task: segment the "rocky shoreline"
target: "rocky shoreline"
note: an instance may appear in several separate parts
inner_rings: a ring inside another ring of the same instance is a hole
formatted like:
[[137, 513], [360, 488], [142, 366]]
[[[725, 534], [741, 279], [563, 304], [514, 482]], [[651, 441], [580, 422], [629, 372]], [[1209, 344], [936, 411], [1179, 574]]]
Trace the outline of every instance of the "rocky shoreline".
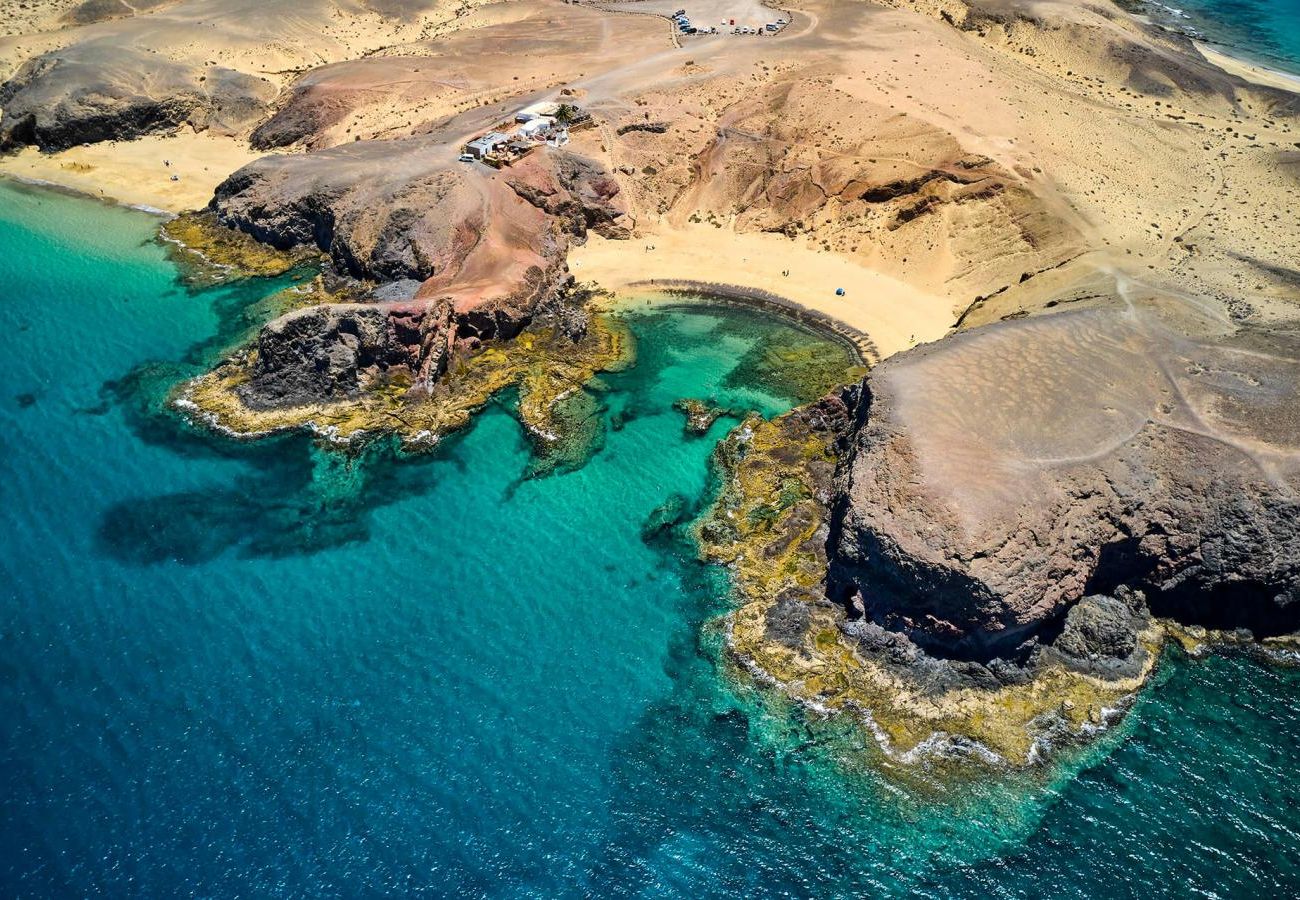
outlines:
[[[432, 381], [417, 383], [411, 375], [413, 362], [404, 353], [391, 358], [392, 370], [369, 376], [363, 386], [332, 400], [283, 403], [248, 402], [269, 384], [280, 386], [274, 375], [257, 374], [262, 356], [253, 348], [226, 361], [214, 371], [182, 387], [175, 402], [207, 426], [236, 437], [257, 437], [304, 427], [332, 443], [347, 447], [388, 433], [397, 436], [407, 450], [431, 449], [442, 437], [461, 428], [496, 394], [512, 386], [520, 390], [518, 413], [541, 457], [557, 453], [574, 437], [566, 421], [566, 402], [572, 404], [596, 374], [626, 366], [635, 351], [625, 326], [611, 318], [596, 315], [580, 337], [569, 337], [548, 319], [534, 321], [515, 337], [470, 350], [439, 347], [438, 365], [442, 369]], [[383, 356], [390, 332], [377, 330], [379, 318], [397, 314], [362, 305], [301, 310], [314, 344], [320, 335], [349, 334], [349, 327], [359, 330], [367, 353]], [[297, 317], [276, 325], [278, 329], [293, 327]], [[335, 324], [319, 328], [322, 315]], [[258, 341], [259, 347], [269, 341], [265, 331]]]
[[854, 387], [769, 422], [753, 417], [720, 444], [714, 459], [723, 485], [715, 502], [695, 528], [704, 559], [729, 566], [736, 595], [736, 608], [725, 617], [727, 654], [748, 676], [822, 715], [847, 714], [862, 722], [888, 756], [902, 762], [953, 760], [1022, 765], [1044, 758], [1050, 750], [1088, 739], [1113, 722], [1153, 671], [1163, 637], [1160, 626], [1150, 621], [1137, 596], [1091, 597], [1079, 606], [1054, 642], [1030, 659], [979, 664], [931, 655], [900, 634], [886, 630], [828, 599], [825, 584], [837, 468], [848, 447], [860, 388]]
[[[703, 556], [733, 569], [739, 605], [727, 620], [732, 656], [813, 709], [855, 711], [900, 756], [940, 745], [1019, 764], [1106, 725], [1150, 676], [1166, 636], [1201, 628], [1270, 641], [1300, 629], [1300, 275], [1294, 270], [1297, 94], [1248, 84], [1208, 63], [1188, 40], [1134, 20], [1113, 6], [961, 0], [888, 0], [867, 17], [813, 1], [808, 30], [760, 42], [714, 42], [687, 63], [659, 53], [648, 28], [589, 65], [586, 42], [542, 21], [574, 16], [610, 25], [596, 10], [552, 9], [460, 87], [433, 73], [439, 42], [374, 39], [378, 51], [320, 71], [287, 66], [269, 81], [256, 51], [224, 66], [221, 52], [190, 54], [191, 23], [153, 37], [146, 13], [15, 56], [0, 94], [0, 152], [191, 132], [279, 150], [228, 175], [205, 210], [171, 220], [161, 234], [194, 284], [248, 275], [307, 277], [248, 344], [179, 390], [173, 402], [197, 423], [243, 438], [303, 427], [340, 446], [392, 434], [411, 450], [433, 445], [499, 392], [513, 388], [542, 471], [579, 463], [596, 439], [595, 375], [627, 364], [634, 350], [619, 320], [596, 311], [569, 271], [569, 254], [592, 236], [647, 239], [639, 271], [653, 289], [718, 295], [829, 331], [875, 369], [862, 381], [771, 422], [748, 417], [717, 450], [723, 490], [697, 530]], [[456, 160], [467, 136], [512, 122], [535, 91], [583, 102], [594, 124], [562, 146], [530, 146], [505, 169]], [[688, 280], [654, 276], [656, 229], [699, 256]], [[500, 46], [501, 32], [469, 27], [449, 54], [469, 65]], [[573, 65], [533, 80], [530, 44], [544, 30]], [[915, 36], [906, 65], [875, 47], [879, 21]], [[687, 429], [705, 433], [723, 412], [686, 399]], [[817, 281], [798, 305], [768, 288]], [[829, 31], [844, 35], [847, 63], [822, 53]], [[755, 366], [819, 369], [825, 360], [756, 360]], [[500, 91], [505, 66], [521, 67], [528, 84]], [[181, 178], [162, 157], [157, 177]], [[850, 328], [827, 310], [858, 316]]]
[[[738, 604], [725, 620], [729, 658], [753, 677], [821, 714], [847, 713], [860, 721], [892, 759], [1029, 765], [1114, 725], [1154, 672], [1166, 641], [1200, 625], [1254, 628], [1259, 637], [1294, 630], [1300, 573], [1291, 450], [1294, 397], [1285, 391], [1300, 358], [1284, 333], [1229, 332], [1203, 313], [1167, 309], [1168, 294], [1123, 283], [1110, 304], [1008, 319], [891, 357], [860, 382], [772, 421], [748, 416], [716, 450], [722, 492], [695, 529], [702, 556], [732, 569]], [[518, 414], [535, 445], [539, 473], [580, 461], [593, 443], [593, 401], [583, 385], [631, 359], [630, 336], [617, 319], [592, 309], [566, 269], [564, 250], [592, 229], [618, 227], [617, 195], [590, 164], [561, 156], [555, 168], [523, 169], [487, 190], [504, 192], [480, 207], [436, 174], [433, 194], [477, 239], [401, 223], [401, 244], [393, 243], [391, 218], [381, 232], [320, 230], [320, 199], [285, 200], [276, 181], [255, 173], [234, 176], [204, 215], [174, 220], [167, 235], [219, 269], [273, 275], [318, 258], [325, 270], [300, 302], [212, 372], [186, 385], [175, 402], [196, 420], [234, 436], [255, 437], [301, 427], [343, 447], [391, 433], [410, 450], [433, 446], [503, 389], [519, 389]], [[1057, 367], [1084, 353], [1096, 383], [1051, 389], [997, 373], [999, 360], [1050, 357]], [[483, 239], [502, 224], [494, 205], [504, 197], [532, 212], [514, 255]], [[703, 433], [726, 411], [690, 397], [679, 402], [688, 432]], [[244, 236], [241, 212], [285, 202], [284, 215]], [[348, 219], [347, 192], [329, 191], [332, 223]], [[1098, 398], [1124, 384], [1122, 416]], [[498, 277], [490, 290], [473, 277], [483, 264]]]
[[504, 388], [518, 387], [520, 418], [538, 450], [541, 468], [581, 459], [591, 400], [583, 387], [597, 374], [626, 364], [633, 352], [629, 333], [615, 318], [589, 310], [590, 292], [576, 287], [565, 265], [565, 249], [592, 229], [617, 238], [622, 217], [617, 186], [587, 160], [561, 153], [488, 177], [421, 161], [397, 187], [406, 206], [385, 206], [384, 221], [376, 224], [365, 174], [328, 159], [267, 160], [236, 173], [218, 188], [209, 210], [172, 219], [161, 231], [193, 282], [206, 283], [226, 277], [275, 276], [314, 260], [323, 270], [293, 309], [267, 323], [249, 346], [238, 349], [212, 372], [181, 387], [174, 403], [194, 420], [233, 436], [255, 437], [302, 427], [335, 444], [348, 445], [384, 434], [395, 434], [408, 449], [431, 447]]
[[[1294, 436], [1295, 398], [1286, 387], [1300, 355], [1275, 342], [1265, 358], [1230, 351], [1184, 322], [1180, 352], [1200, 360], [1200, 366], [1155, 365], [1151, 419], [1134, 432], [1108, 415], [1088, 434], [1087, 397], [1057, 395], [1058, 409], [1009, 407], [991, 424], [983, 391], [1024, 398], [1004, 372], [987, 382], [971, 373], [990, 370], [1012, 342], [1020, 354], [1064, 352], [1053, 342], [1084, 327], [1097, 377], [1113, 362], [1098, 352], [1094, 328], [1145, 328], [1140, 304], [1116, 326], [1105, 314], [1047, 314], [1038, 321], [999, 323], [890, 359], [858, 384], [771, 422], [751, 418], [720, 445], [714, 459], [723, 487], [696, 530], [703, 557], [731, 568], [737, 606], [726, 618], [728, 654], [747, 673], [821, 714], [847, 712], [861, 719], [892, 759], [959, 759], [1024, 766], [1044, 759], [1052, 749], [1088, 740], [1119, 719], [1154, 671], [1164, 645], [1257, 647], [1268, 659], [1291, 660], [1300, 606], [1300, 509], [1291, 475], [1226, 443], [1227, 433], [1206, 442], [1210, 408], [1239, 417], [1267, 408], [1282, 460]], [[1162, 410], [1165, 376], [1202, 411], [1195, 430], [1183, 430], [1173, 409]], [[1075, 452], [1040, 455], [1046, 442], [1064, 434]], [[987, 432], [962, 416], [943, 418], [939, 408], [977, 412]], [[1129, 367], [1127, 376], [1136, 413], [1142, 379]], [[1008, 471], [1005, 492], [986, 493], [999, 471]], [[1056, 431], [1056, 415], [1070, 420], [1072, 429]]]

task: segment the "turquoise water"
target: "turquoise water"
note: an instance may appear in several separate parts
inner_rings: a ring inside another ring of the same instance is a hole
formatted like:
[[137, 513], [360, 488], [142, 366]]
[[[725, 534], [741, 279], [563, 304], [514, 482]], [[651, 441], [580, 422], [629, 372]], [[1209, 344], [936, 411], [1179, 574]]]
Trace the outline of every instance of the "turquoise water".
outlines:
[[860, 735], [806, 722], [721, 677], [711, 622], [722, 608], [722, 583], [671, 536], [642, 538], [645, 519], [674, 494], [696, 501], [708, 491], [707, 454], [730, 423], [688, 439], [671, 401], [690, 395], [777, 412], [791, 401], [727, 377], [786, 327], [735, 313], [666, 311], [632, 319], [641, 350], [635, 368], [603, 379], [605, 443], [586, 467], [527, 481], [528, 446], [504, 402], [429, 458], [401, 458], [382, 446], [349, 463], [295, 436], [242, 446], [191, 432], [156, 408], [156, 399], [233, 334], [229, 324], [277, 284], [190, 293], [179, 287], [142, 214], [0, 184], [0, 522], [0, 895], [345, 895], [420, 892], [435, 896], [982, 896], [1295, 895], [1300, 888], [1300, 673], [1229, 659], [1167, 665], [1161, 683], [1104, 745], [1050, 774], [919, 793], [852, 763], [870, 753]]
[[1147, 0], [1146, 5], [1155, 20], [1188, 33], [1197, 38], [1221, 45], [1228, 53], [1263, 63], [1268, 66], [1300, 75], [1300, 0], [1166, 0], [1162, 2]]

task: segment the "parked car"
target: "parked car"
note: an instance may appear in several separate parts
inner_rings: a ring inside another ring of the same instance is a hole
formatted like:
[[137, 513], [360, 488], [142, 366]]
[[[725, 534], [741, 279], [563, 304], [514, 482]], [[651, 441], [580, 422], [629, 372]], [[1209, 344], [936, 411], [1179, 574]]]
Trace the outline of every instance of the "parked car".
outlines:
[[472, 163], [477, 159], [471, 154], [467, 153], [463, 153], [459, 155], [458, 160], [460, 162], [467, 162]]

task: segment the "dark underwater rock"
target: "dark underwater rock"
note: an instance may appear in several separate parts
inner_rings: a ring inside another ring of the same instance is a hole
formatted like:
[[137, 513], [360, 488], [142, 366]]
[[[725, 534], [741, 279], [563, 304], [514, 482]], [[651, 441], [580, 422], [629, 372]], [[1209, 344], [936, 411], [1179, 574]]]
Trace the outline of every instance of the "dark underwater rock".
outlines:
[[674, 493], [652, 511], [643, 523], [641, 529], [642, 540], [647, 543], [652, 543], [671, 533], [689, 518], [691, 507], [690, 501], [684, 494]]

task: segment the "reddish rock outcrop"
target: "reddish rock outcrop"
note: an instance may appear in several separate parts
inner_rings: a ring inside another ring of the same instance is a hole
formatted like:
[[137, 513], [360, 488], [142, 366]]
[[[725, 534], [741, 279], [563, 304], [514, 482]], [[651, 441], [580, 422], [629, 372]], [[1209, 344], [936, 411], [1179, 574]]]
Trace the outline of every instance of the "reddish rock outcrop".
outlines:
[[352, 396], [371, 379], [400, 368], [419, 386], [435, 379], [446, 366], [445, 353], [459, 340], [477, 341], [515, 336], [556, 292], [571, 282], [565, 261], [570, 242], [584, 240], [589, 228], [615, 238], [627, 234], [618, 183], [590, 160], [560, 151], [539, 151], [515, 168], [499, 172], [456, 163], [445, 145], [421, 138], [402, 141], [361, 143], [301, 156], [265, 158], [240, 170], [218, 187], [212, 206], [221, 222], [283, 249], [312, 244], [327, 252], [335, 268], [354, 278], [376, 281], [411, 280], [421, 282], [413, 298], [399, 303], [337, 304], [294, 312], [271, 323], [261, 332], [253, 375], [240, 394], [250, 406], [294, 405]]

